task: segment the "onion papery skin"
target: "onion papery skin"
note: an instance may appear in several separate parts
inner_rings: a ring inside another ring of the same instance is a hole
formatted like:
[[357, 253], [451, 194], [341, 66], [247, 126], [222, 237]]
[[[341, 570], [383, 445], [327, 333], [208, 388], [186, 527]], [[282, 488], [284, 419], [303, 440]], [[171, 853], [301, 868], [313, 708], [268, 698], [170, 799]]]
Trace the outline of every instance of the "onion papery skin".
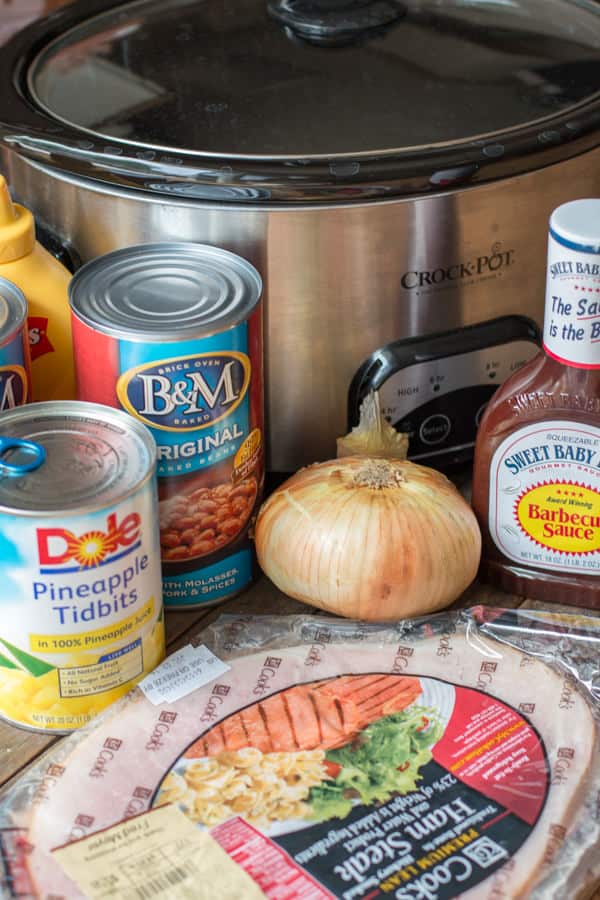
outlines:
[[[475, 578], [481, 554], [481, 534], [473, 511], [449, 479], [435, 470], [405, 461], [347, 457], [305, 467], [280, 486], [261, 507], [256, 523], [255, 538], [258, 561], [263, 571], [281, 591], [296, 599], [342, 616], [375, 621], [392, 620], [430, 612], [452, 604]], [[388, 471], [392, 485], [372, 487], [369, 472], [381, 472]]]

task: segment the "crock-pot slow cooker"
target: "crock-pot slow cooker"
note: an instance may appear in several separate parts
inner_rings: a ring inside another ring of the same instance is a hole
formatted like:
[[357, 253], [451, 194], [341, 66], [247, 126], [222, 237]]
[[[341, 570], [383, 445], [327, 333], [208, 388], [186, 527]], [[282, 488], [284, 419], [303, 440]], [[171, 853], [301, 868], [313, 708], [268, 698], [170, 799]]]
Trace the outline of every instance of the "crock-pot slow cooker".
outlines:
[[[283, 472], [334, 453], [336, 436], [346, 431], [349, 388], [364, 362], [392, 342], [460, 328], [516, 313], [542, 320], [548, 213], [563, 201], [600, 194], [600, 5], [590, 0], [174, 0], [138, 0], [126, 3], [84, 0], [19, 33], [0, 53], [0, 162], [16, 198], [33, 210], [40, 224], [73, 246], [83, 261], [124, 245], [161, 240], [195, 240], [235, 250], [256, 265], [266, 281], [267, 408], [270, 470]], [[442, 392], [456, 365], [450, 356], [421, 387]]]

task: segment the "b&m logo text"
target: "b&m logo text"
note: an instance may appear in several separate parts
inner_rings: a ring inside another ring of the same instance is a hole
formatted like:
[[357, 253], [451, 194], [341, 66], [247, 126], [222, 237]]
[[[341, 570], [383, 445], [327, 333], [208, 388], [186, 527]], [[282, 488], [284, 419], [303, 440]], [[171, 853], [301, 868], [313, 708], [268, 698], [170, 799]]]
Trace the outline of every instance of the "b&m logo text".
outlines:
[[245, 354], [231, 351], [200, 354], [149, 363], [130, 370], [122, 375], [117, 384], [117, 394], [123, 407], [152, 428], [170, 431], [194, 430], [212, 426], [232, 413], [239, 405], [246, 394], [250, 379], [250, 360]]
[[37, 529], [38, 554], [41, 574], [63, 573], [101, 566], [114, 562], [138, 548], [140, 544], [140, 530], [141, 520], [139, 514], [132, 512], [118, 522], [116, 514], [109, 515], [106, 520], [106, 530], [92, 530], [78, 536], [66, 528], [43, 528]]

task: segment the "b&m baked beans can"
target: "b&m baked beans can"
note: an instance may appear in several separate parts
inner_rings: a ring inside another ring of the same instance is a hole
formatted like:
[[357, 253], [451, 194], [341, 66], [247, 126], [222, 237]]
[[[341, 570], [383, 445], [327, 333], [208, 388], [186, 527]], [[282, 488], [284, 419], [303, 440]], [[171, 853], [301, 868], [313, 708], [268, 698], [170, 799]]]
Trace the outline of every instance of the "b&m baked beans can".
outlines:
[[210, 246], [191, 243], [162, 243], [137, 246], [112, 252], [83, 266], [72, 280], [70, 288], [78, 398], [120, 407], [150, 429], [158, 445], [158, 480], [164, 603], [171, 608], [189, 608], [220, 602], [238, 593], [253, 580], [255, 561], [248, 532], [262, 495], [264, 475], [261, 278], [253, 266], [236, 254]]
[[79, 727], [127, 691], [163, 660], [165, 651], [157, 513], [156, 446], [148, 430], [119, 410], [71, 400], [31, 404], [1, 414], [0, 448], [0, 716], [22, 727], [47, 732], [67, 732]]
[[0, 411], [14, 408], [28, 402], [30, 389], [30, 362], [27, 326], [27, 303], [22, 291], [10, 281], [0, 277]]

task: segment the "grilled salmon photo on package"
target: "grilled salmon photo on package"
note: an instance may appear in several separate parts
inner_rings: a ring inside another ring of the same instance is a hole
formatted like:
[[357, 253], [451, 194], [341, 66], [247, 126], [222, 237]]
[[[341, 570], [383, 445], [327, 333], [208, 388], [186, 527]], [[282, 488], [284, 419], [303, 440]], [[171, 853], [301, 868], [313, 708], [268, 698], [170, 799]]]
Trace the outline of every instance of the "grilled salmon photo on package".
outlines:
[[[171, 861], [168, 838], [159, 849], [149, 843], [165, 814], [189, 831], [179, 850], [201, 840], [219, 853], [222, 866], [248, 880], [236, 895], [284, 900], [370, 900], [387, 897], [399, 900], [558, 898], [589, 896], [600, 873], [600, 769], [594, 684], [598, 682], [600, 629], [592, 619], [476, 609], [388, 626], [311, 617], [222, 617], [81, 732], [65, 740], [3, 792], [0, 801], [0, 832], [7, 897], [69, 898], [150, 897], [157, 884], [177, 885], [175, 896], [192, 896], [199, 878], [209, 878], [204, 896], [231, 896], [199, 868]], [[110, 873], [90, 884], [71, 860], [99, 858]], [[124, 822], [116, 838], [112, 828]]]

